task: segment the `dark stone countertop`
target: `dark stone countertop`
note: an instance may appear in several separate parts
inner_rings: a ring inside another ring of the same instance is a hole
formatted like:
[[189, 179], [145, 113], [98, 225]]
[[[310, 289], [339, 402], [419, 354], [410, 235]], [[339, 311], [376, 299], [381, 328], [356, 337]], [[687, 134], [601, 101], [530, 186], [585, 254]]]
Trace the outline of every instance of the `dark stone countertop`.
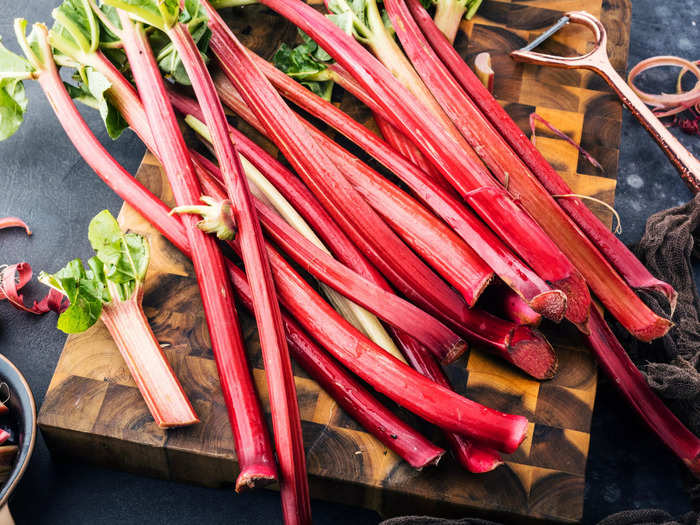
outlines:
[[[26, 123], [17, 135], [0, 146], [0, 216], [15, 215], [25, 218], [36, 233], [29, 239], [15, 229], [0, 235], [0, 263], [28, 261], [37, 269], [50, 268], [72, 257], [91, 254], [85, 233], [90, 218], [106, 207], [116, 214], [122, 202], [94, 176], [70, 144], [36, 85], [29, 85], [30, 106]], [[31, 464], [10, 505], [18, 523], [40, 524], [159, 523], [272, 523], [281, 521], [278, 494], [263, 490], [236, 496], [229, 490], [216, 490], [139, 477], [78, 464], [54, 463], [40, 437]], [[683, 489], [682, 472], [675, 460], [630, 413], [605, 379], [601, 379], [594, 416], [587, 477], [584, 522], [591, 523], [612, 512], [632, 508], [658, 507], [677, 515], [690, 509]], [[633, 243], [640, 239], [646, 218], [652, 213], [687, 201], [691, 195], [664, 156], [628, 112], [624, 120], [616, 207], [622, 216], [624, 242]], [[651, 0], [633, 0], [630, 64], [652, 55], [671, 54], [693, 59], [700, 58], [700, 4], [695, 0], [674, 0], [662, 3]], [[43, 399], [65, 338], [55, 328], [55, 316], [32, 317], [0, 305], [0, 349], [27, 377], [39, 404]], [[16, 16], [47, 22], [54, 0], [33, 0], [26, 2], [5, 2], [0, 31], [11, 49], [15, 49], [11, 23]], [[88, 121], [118, 160], [134, 173], [145, 149], [131, 132], [112, 144], [93, 111], [85, 111]], [[376, 523], [379, 517], [373, 512], [314, 500], [313, 507], [315, 523]], [[696, 155], [700, 155], [700, 138], [683, 136], [682, 140]]]

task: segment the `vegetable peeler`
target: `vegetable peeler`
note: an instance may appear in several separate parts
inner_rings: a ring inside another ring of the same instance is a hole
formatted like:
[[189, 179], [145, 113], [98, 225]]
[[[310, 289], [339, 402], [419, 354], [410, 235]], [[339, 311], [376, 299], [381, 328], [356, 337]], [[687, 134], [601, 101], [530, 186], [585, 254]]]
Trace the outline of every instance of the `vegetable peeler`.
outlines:
[[[596, 72], [611, 86], [624, 104], [648, 131], [680, 173], [682, 178], [694, 193], [700, 192], [700, 161], [691, 154], [653, 113], [645, 103], [638, 97], [610, 63], [607, 53], [607, 33], [602, 23], [592, 15], [584, 11], [568, 12], [555, 24], [526, 46], [511, 53], [513, 59], [520, 62], [570, 69], [587, 69]], [[580, 56], [564, 57], [534, 52], [533, 50], [569, 23], [582, 25], [594, 32], [595, 44], [592, 50]]]

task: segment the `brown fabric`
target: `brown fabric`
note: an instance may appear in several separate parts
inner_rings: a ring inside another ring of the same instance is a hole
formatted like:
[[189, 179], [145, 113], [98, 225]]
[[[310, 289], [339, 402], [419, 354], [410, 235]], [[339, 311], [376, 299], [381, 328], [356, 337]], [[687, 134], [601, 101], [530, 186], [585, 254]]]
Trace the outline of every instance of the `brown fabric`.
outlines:
[[[669, 405], [676, 415], [694, 432], [700, 436], [700, 300], [693, 273], [693, 262], [700, 254], [700, 245], [697, 241], [700, 234], [700, 194], [686, 204], [656, 213], [648, 219], [644, 236], [636, 249], [637, 255], [656, 277], [670, 283], [679, 293], [678, 304], [672, 318], [675, 325], [665, 337], [648, 344], [640, 343], [619, 327], [616, 331], [633, 360], [646, 376], [649, 383]], [[653, 292], [642, 292], [645, 302], [658, 313], [668, 315], [670, 307], [664, 296]]]
[[499, 525], [498, 523], [490, 521], [474, 518], [465, 518], [454, 520], [422, 516], [405, 516], [388, 519], [380, 523], [380, 525]]
[[700, 519], [697, 514], [692, 512], [676, 518], [664, 511], [655, 509], [625, 511], [613, 514], [600, 521], [597, 525], [700, 525]]

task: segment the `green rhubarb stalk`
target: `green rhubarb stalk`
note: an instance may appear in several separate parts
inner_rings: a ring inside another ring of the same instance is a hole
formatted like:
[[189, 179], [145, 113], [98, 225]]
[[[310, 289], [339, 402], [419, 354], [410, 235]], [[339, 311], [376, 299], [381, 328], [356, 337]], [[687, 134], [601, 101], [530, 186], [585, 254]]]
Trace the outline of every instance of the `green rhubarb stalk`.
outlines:
[[454, 42], [462, 20], [465, 19], [470, 20], [482, 4], [482, 0], [431, 0], [436, 7], [434, 18], [436, 24], [450, 42]]

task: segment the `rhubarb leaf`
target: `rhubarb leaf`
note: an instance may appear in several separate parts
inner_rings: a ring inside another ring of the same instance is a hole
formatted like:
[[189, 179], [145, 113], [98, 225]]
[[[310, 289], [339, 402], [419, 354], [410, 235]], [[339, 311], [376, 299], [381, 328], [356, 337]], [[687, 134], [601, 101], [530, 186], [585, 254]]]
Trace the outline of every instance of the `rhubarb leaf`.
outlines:
[[273, 62], [276, 67], [301, 83], [316, 94], [327, 100], [331, 99], [333, 84], [331, 77], [327, 70], [328, 63], [332, 63], [332, 58], [313, 40], [307, 35], [300, 31], [300, 35], [304, 43], [294, 48], [283, 43], [273, 57]]
[[[80, 259], [74, 259], [63, 268], [54, 274], [41, 273], [39, 277], [40, 281], [63, 294], [68, 298], [70, 305], [58, 318], [57, 327], [62, 331], [69, 334], [82, 332], [94, 325], [101, 315], [103, 304], [107, 298], [105, 284], [98, 277], [92, 269], [86, 271]], [[94, 265], [93, 261], [90, 266]]]
[[178, 20], [180, 16], [180, 4], [179, 0], [104, 0], [104, 3], [110, 6], [121, 9], [129, 13], [134, 19], [155, 27], [164, 31], [172, 27]]
[[87, 261], [87, 270], [79, 258], [67, 264], [64, 268], [53, 274], [42, 272], [39, 277], [40, 281], [68, 298], [70, 305], [58, 319], [58, 328], [67, 333], [75, 333], [84, 331], [94, 324], [101, 315], [103, 304], [115, 301], [121, 301], [129, 299], [143, 280], [145, 276], [149, 260], [149, 249], [146, 240], [138, 234], [122, 232], [116, 220], [109, 211], [103, 210], [89, 224], [88, 238], [97, 255]]
[[111, 138], [116, 140], [128, 126], [128, 124], [119, 111], [109, 100], [107, 96], [107, 92], [111, 87], [111, 83], [100, 73], [90, 67], [84, 67], [78, 72], [75, 77], [78, 82], [77, 86], [65, 84], [72, 98], [83, 103], [88, 106], [98, 110], [102, 118], [108, 133]]
[[99, 25], [87, 0], [65, 0], [51, 12], [55, 22], [51, 30], [51, 44], [59, 49], [64, 53], [72, 55], [79, 51], [85, 53], [93, 52], [99, 44]]
[[[150, 35], [150, 42], [161, 70], [176, 83], [189, 86], [191, 83], [179, 55], [167, 35], [159, 30]], [[196, 44], [205, 63], [209, 60], [207, 54], [211, 33], [208, 24], [208, 18], [200, 3], [196, 0], [187, 0], [180, 16], [180, 22], [186, 25], [193, 39]]]
[[29, 62], [22, 57], [11, 52], [0, 43], [0, 141], [8, 138], [14, 134], [23, 122], [28, 101], [22, 81], [31, 77], [32, 73], [32, 68]]
[[115, 218], [105, 209], [90, 222], [88, 237], [97, 257], [104, 264], [104, 274], [106, 279], [118, 285], [121, 301], [129, 298], [138, 284], [142, 282], [145, 276], [149, 260], [149, 252], [148, 245], [144, 238], [139, 235], [131, 233], [123, 234]]

